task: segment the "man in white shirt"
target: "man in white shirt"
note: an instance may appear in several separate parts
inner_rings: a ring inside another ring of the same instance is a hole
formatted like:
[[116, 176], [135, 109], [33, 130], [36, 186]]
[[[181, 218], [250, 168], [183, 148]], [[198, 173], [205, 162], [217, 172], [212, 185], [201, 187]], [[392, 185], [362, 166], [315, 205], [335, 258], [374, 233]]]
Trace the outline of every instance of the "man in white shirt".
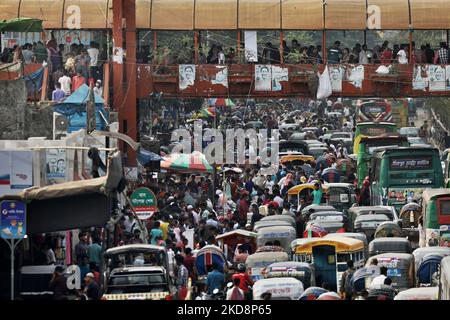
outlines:
[[404, 45], [398, 52], [397, 55], [398, 63], [401, 64], [408, 64], [408, 60], [407, 56]]
[[187, 207], [188, 213], [191, 213], [193, 217], [194, 223], [196, 225], [198, 225], [200, 219], [199, 214], [200, 213], [198, 213], [194, 210], [192, 205], [188, 205]]
[[367, 46], [365, 43], [362, 47], [362, 49], [359, 54], [359, 63], [362, 64], [369, 64], [369, 60], [367, 54]]
[[373, 279], [370, 285], [370, 288], [373, 289], [380, 288], [383, 284], [384, 286], [384, 282], [387, 277], [387, 268], [383, 266], [381, 267], [380, 268], [380, 275], [379, 275]]
[[71, 78], [67, 76], [66, 72], [62, 77], [60, 77], [58, 81], [61, 85], [61, 88], [64, 92], [66, 96], [69, 96], [71, 93]]
[[280, 208], [281, 207], [283, 206], [283, 198], [280, 197], [279, 192], [277, 192], [273, 195], [275, 195], [274, 199], [272, 200], [278, 203]]
[[97, 67], [98, 61], [99, 51], [95, 42], [91, 42], [90, 47], [87, 51], [90, 58], [89, 71], [89, 76], [97, 80], [98, 80], [98, 65]]

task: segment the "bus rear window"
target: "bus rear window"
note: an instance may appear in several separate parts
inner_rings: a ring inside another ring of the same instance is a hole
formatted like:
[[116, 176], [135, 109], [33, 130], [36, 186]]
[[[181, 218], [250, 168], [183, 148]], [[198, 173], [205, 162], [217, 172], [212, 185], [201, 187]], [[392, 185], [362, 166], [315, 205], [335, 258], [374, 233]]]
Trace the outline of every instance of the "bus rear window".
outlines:
[[391, 158], [389, 163], [390, 165], [390, 169], [393, 170], [418, 170], [431, 169], [432, 167], [432, 158], [430, 157], [420, 157], [408, 158], [404, 157], [406, 158]]
[[362, 127], [360, 130], [361, 134], [371, 136], [376, 136], [390, 133], [394, 133], [396, 130], [396, 128], [394, 127], [388, 126], [390, 127], [382, 127], [379, 126], [375, 127]]
[[386, 106], [384, 105], [367, 105], [361, 107], [363, 113], [382, 113], [386, 112]]

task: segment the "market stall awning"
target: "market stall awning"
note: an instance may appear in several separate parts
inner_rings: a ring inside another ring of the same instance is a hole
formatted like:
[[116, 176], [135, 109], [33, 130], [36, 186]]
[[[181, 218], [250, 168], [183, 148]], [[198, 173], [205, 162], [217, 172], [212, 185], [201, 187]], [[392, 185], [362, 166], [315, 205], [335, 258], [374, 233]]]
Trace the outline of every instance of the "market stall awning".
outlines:
[[0, 197], [0, 202], [4, 200], [13, 200], [22, 201], [27, 204], [27, 233], [31, 234], [62, 231], [80, 228], [86, 228], [94, 226], [102, 228], [109, 219], [111, 215], [112, 201], [111, 192], [117, 188], [122, 177], [122, 167], [120, 153], [116, 152], [111, 154], [109, 158], [107, 172], [106, 176], [94, 179], [74, 181], [42, 187], [35, 187], [23, 190], [21, 193], [14, 195], [5, 195]]
[[38, 19], [30, 18], [15, 18], [7, 20], [0, 20], [0, 32], [42, 32], [42, 20]]

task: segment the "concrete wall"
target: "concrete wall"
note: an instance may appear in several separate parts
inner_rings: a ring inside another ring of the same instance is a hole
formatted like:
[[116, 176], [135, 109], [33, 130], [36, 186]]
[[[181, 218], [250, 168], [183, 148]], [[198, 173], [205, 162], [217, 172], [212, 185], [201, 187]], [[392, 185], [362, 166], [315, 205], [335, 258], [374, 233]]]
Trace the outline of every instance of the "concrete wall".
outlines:
[[31, 137], [36, 136], [52, 138], [53, 122], [53, 111], [51, 105], [42, 105], [31, 103], [27, 103], [27, 92], [25, 82], [22, 78], [18, 80], [12, 80], [0, 81], [0, 139], [22, 140]]
[[22, 79], [18, 80], [12, 80], [0, 81], [0, 139], [23, 139], [24, 135], [25, 117], [25, 113], [27, 102], [27, 92], [25, 82], [25, 80]]

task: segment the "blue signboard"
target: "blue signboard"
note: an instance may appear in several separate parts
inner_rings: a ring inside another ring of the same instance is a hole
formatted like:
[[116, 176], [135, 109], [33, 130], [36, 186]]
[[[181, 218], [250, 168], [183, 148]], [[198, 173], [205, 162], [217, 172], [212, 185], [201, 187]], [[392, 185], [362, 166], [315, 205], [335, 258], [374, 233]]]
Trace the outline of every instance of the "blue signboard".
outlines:
[[23, 202], [10, 200], [6, 200], [1, 202], [1, 207], [0, 234], [2, 238], [7, 239], [21, 239], [25, 237], [26, 231], [26, 204]]

